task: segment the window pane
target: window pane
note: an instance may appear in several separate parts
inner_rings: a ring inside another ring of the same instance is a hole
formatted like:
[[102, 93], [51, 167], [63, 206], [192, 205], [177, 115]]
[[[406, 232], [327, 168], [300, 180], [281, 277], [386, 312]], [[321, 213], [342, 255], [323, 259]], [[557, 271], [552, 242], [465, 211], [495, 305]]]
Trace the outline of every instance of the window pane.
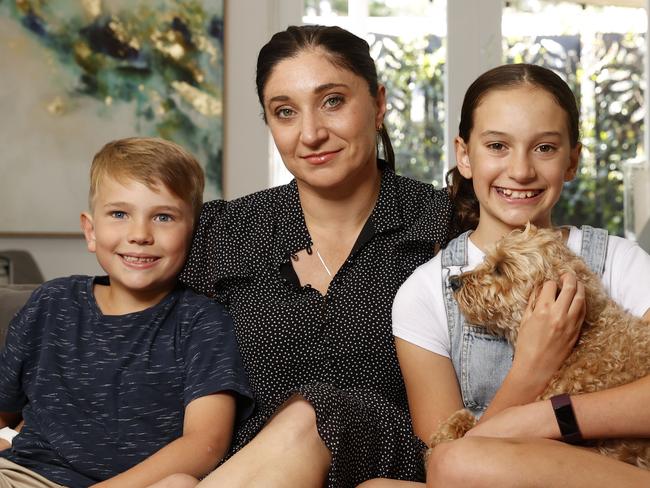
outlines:
[[555, 209], [554, 221], [559, 224], [586, 224], [606, 228], [613, 234], [624, 235], [624, 172], [626, 163], [636, 159], [643, 153], [644, 109], [643, 89], [646, 15], [643, 9], [608, 7], [584, 7], [568, 2], [555, 3], [524, 0], [512, 2], [504, 10], [503, 18], [504, 52], [506, 62], [526, 62], [541, 65], [552, 69], [565, 79], [575, 94], [581, 110], [581, 136], [583, 147], [580, 171], [575, 179], [566, 185], [561, 199]]
[[326, 16], [335, 15], [346, 16], [348, 13], [347, 4], [347, 0], [305, 0], [304, 7], [304, 12], [306, 16]]
[[387, 91], [388, 99], [386, 123], [395, 153], [396, 161], [396, 170], [400, 174], [442, 186], [445, 165], [443, 148], [444, 140], [445, 107], [444, 102], [444, 57], [443, 38], [435, 35], [423, 35], [415, 38], [375, 34], [370, 36], [371, 51], [376, 61], [379, 76]]

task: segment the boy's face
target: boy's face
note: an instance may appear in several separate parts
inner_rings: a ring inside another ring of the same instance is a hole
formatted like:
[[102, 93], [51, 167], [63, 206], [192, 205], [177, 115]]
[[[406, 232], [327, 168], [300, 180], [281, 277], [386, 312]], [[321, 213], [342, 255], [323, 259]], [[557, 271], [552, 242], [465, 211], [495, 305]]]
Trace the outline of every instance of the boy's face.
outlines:
[[164, 185], [160, 184], [153, 190], [138, 181], [128, 181], [121, 183], [110, 177], [104, 177], [94, 198], [92, 214], [83, 213], [81, 219], [89, 251], [96, 253], [98, 262], [110, 277], [111, 297], [124, 298], [130, 302], [139, 301], [148, 305], [154, 305], [175, 286], [177, 276], [183, 266], [190, 244], [193, 228], [193, 213], [190, 205], [169, 191]]

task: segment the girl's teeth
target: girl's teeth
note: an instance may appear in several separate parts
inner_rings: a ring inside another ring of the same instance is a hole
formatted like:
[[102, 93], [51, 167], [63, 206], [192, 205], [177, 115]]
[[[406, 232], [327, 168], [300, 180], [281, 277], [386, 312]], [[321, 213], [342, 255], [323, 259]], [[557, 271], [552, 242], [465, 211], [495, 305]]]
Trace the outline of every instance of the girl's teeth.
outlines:
[[536, 191], [514, 191], [510, 189], [503, 188], [498, 190], [506, 196], [515, 199], [520, 199], [531, 198], [537, 195], [539, 193]]

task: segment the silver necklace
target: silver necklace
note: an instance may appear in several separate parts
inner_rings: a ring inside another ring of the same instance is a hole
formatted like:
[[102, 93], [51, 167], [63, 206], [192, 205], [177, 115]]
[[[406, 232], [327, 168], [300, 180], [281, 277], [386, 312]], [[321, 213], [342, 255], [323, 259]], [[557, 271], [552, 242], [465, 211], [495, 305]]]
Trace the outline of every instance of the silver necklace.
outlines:
[[332, 274], [330, 270], [326, 264], [324, 260], [320, 254], [318, 250], [316, 250], [316, 253], [323, 267], [329, 276], [331, 278], [332, 278]]

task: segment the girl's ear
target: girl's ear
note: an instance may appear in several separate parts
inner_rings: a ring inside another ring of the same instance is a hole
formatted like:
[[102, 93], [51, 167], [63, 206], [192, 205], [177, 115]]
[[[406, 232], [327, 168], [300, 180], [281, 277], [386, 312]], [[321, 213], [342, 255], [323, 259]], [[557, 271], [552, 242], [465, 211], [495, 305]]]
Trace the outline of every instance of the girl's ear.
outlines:
[[457, 166], [462, 176], [467, 179], [472, 179], [472, 172], [469, 158], [469, 154], [467, 145], [465, 141], [459, 136], [457, 136], [454, 141], [456, 157]]
[[577, 143], [575, 147], [571, 149], [569, 157], [570, 157], [570, 163], [568, 167], [564, 177], [564, 181], [569, 181], [573, 180], [576, 175], [579, 163], [582, 146], [582, 143]]
[[81, 226], [87, 245], [88, 251], [94, 253], [96, 250], [96, 242], [94, 225], [92, 217], [89, 213], [85, 212], [81, 214], [80, 219]]

